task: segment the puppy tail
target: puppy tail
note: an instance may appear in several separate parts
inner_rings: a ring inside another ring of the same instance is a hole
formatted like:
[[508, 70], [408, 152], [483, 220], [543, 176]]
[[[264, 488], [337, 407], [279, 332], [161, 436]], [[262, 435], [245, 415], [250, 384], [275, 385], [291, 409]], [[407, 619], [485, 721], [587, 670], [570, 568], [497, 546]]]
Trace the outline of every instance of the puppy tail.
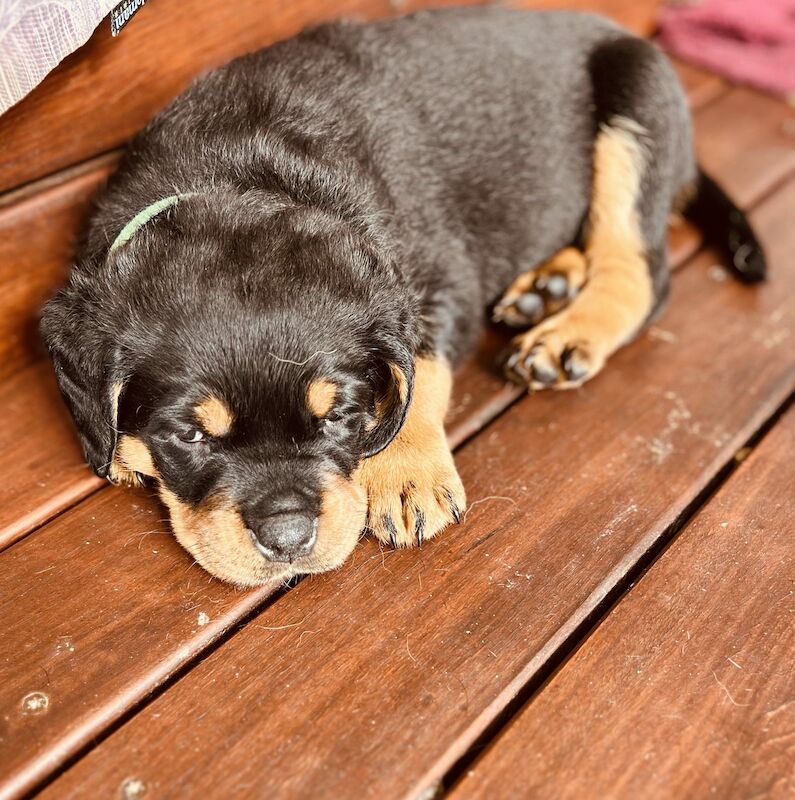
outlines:
[[767, 267], [764, 252], [744, 212], [732, 201], [721, 187], [700, 169], [695, 195], [684, 210], [685, 217], [694, 223], [703, 233], [708, 243], [721, 249], [728, 257], [729, 262], [735, 275], [744, 282], [751, 283], [762, 281], [766, 277]]

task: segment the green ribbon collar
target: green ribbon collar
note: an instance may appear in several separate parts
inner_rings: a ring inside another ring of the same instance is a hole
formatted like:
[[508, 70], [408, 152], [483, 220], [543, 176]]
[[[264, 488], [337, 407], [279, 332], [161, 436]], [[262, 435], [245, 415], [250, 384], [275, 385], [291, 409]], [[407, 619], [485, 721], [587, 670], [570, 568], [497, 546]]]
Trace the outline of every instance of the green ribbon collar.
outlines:
[[112, 244], [109, 251], [112, 253], [125, 245], [134, 236], [136, 232], [157, 215], [177, 204], [182, 199], [188, 197], [195, 196], [198, 192], [190, 192], [186, 193], [176, 194], [161, 199], [151, 204], [142, 210], [125, 225]]

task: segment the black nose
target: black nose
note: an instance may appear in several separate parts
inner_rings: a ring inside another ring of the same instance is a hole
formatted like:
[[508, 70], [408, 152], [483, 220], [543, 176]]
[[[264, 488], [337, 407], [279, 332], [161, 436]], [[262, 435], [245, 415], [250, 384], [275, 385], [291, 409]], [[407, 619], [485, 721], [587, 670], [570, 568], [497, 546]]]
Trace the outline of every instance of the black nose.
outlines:
[[317, 518], [298, 512], [281, 512], [265, 517], [250, 529], [252, 540], [260, 553], [272, 562], [292, 562], [311, 553], [315, 544], [317, 532]]

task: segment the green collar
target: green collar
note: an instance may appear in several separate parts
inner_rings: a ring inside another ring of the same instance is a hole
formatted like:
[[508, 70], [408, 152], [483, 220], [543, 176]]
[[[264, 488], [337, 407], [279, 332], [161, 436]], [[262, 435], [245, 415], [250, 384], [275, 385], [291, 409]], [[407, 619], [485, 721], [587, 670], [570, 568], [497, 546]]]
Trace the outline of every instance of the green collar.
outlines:
[[142, 210], [125, 225], [112, 244], [110, 248], [111, 253], [125, 245], [137, 231], [153, 218], [164, 211], [178, 203], [181, 199], [197, 195], [197, 192], [188, 192], [173, 195], [163, 198], [151, 204]]

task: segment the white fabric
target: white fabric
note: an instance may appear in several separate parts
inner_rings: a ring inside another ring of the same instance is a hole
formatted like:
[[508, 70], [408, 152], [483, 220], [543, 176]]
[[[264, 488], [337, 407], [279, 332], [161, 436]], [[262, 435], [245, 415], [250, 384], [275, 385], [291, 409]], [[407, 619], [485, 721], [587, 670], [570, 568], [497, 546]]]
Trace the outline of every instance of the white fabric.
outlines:
[[29, 92], [63, 59], [87, 41], [93, 31], [119, 0], [5, 0], [0, 0], [0, 114]]

